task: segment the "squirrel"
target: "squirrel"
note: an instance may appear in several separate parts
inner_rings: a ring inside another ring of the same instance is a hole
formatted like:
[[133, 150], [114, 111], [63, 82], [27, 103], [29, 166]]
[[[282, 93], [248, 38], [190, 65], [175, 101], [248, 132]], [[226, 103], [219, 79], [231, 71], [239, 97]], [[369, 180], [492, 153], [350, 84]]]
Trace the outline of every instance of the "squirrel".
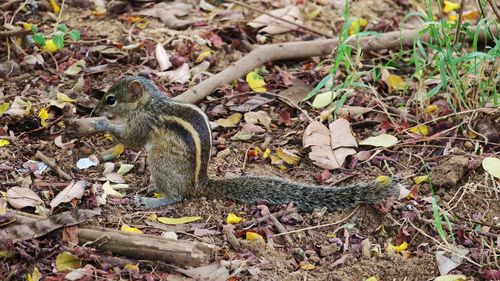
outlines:
[[137, 206], [148, 209], [161, 207], [179, 202], [184, 199], [200, 197], [213, 198], [224, 198], [245, 203], [267, 203], [272, 205], [292, 203], [301, 211], [308, 212], [318, 208], [326, 207], [330, 211], [352, 208], [362, 203], [371, 204], [380, 203], [392, 195], [395, 186], [391, 180], [375, 180], [367, 183], [340, 187], [328, 187], [301, 184], [274, 177], [242, 176], [234, 178], [223, 179], [209, 178], [207, 170], [212, 148], [211, 128], [207, 117], [201, 109], [194, 105], [177, 102], [163, 94], [157, 87], [154, 82], [143, 76], [126, 76], [110, 87], [99, 101], [94, 113], [107, 118], [100, 118], [92, 124], [97, 129], [107, 131], [125, 146], [138, 150], [145, 148], [148, 155], [147, 159], [151, 177], [151, 186], [163, 193], [165, 197], [159, 198], [135, 197], [134, 201]]

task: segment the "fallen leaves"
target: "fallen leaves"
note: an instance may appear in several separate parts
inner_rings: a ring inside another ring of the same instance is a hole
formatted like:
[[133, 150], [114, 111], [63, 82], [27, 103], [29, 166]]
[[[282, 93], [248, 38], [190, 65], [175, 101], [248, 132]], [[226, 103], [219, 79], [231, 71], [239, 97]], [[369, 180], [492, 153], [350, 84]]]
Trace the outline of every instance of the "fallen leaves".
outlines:
[[240, 217], [233, 213], [229, 213], [226, 219], [226, 223], [231, 224], [236, 224], [242, 221], [244, 219]]
[[221, 118], [216, 121], [219, 125], [226, 128], [235, 127], [238, 125], [241, 120], [243, 116], [241, 113], [237, 112], [238, 113], [233, 113], [233, 114], [226, 118]]
[[371, 146], [388, 148], [393, 146], [397, 144], [399, 141], [397, 138], [391, 135], [386, 134], [382, 134], [377, 136], [372, 137], [368, 137], [368, 138], [359, 142], [360, 145], [367, 145]]
[[59, 272], [68, 270], [77, 269], [81, 267], [81, 260], [69, 252], [61, 252], [63, 253], [58, 254], [56, 258], [55, 265], [56, 268]]
[[[271, 35], [275, 35], [297, 29], [298, 27], [294, 25], [281, 21], [275, 18], [268, 15], [263, 14], [256, 18], [252, 21], [248, 23], [249, 26], [256, 29], [260, 29], [259, 33], [266, 33]], [[285, 19], [298, 24], [302, 24], [302, 16], [300, 11], [298, 7], [294, 5], [291, 5], [278, 9], [270, 11], [269, 13], [279, 18]]]
[[70, 184], [55, 196], [50, 203], [51, 208], [53, 209], [59, 205], [59, 204], [69, 202], [75, 199], [81, 199], [88, 184], [84, 181], [80, 181], [74, 182], [73, 180]]
[[250, 71], [246, 76], [246, 81], [251, 89], [255, 92], [266, 92], [267, 90], [265, 86], [266, 84], [262, 77], [254, 71]]
[[190, 223], [199, 220], [203, 218], [199, 216], [188, 216], [186, 217], [175, 218], [163, 217], [158, 217], [157, 220], [158, 221], [164, 224], [169, 224], [174, 225]]
[[21, 209], [27, 207], [35, 207], [38, 205], [43, 205], [43, 200], [34, 192], [31, 189], [27, 188], [15, 187], [11, 187], [13, 188], [8, 189], [6, 193], [8, 203], [13, 207], [17, 209]]
[[482, 165], [483, 169], [491, 175], [497, 178], [498, 179], [500, 179], [500, 160], [499, 158], [491, 157], [487, 157], [482, 160]]

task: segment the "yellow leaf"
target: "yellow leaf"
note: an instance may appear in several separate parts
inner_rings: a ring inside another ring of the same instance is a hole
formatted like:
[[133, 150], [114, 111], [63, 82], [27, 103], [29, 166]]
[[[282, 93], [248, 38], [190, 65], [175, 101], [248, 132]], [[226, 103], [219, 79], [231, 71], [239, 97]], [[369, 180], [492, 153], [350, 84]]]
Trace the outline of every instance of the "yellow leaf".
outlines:
[[246, 231], [246, 240], [251, 241], [264, 241], [264, 239], [260, 234], [253, 232], [248, 231], [247, 233]]
[[54, 0], [49, 0], [50, 4], [51, 5], [53, 10], [55, 14], [58, 14], [60, 12], [60, 8], [56, 1]]
[[444, 2], [444, 6], [443, 10], [445, 13], [449, 13], [460, 8], [460, 4], [445, 0]]
[[424, 175], [422, 176], [417, 176], [413, 178], [413, 180], [415, 184], [419, 184], [424, 182], [428, 182], [429, 178], [429, 176], [428, 175]]
[[112, 151], [112, 156], [115, 158], [119, 157], [124, 151], [125, 150], [125, 146], [122, 144], [117, 144], [114, 148], [113, 153]]
[[32, 273], [28, 273], [28, 278], [27, 276], [28, 281], [36, 281], [40, 280], [42, 276], [40, 272], [36, 266], [35, 266]]
[[241, 120], [243, 116], [241, 113], [235, 113], [226, 118], [222, 118], [217, 120], [216, 122], [221, 126], [226, 128], [230, 127], [234, 127], [238, 125]]
[[58, 272], [68, 270], [77, 269], [81, 267], [81, 260], [71, 254], [71, 253], [67, 252], [63, 252], [57, 255], [55, 265]]
[[66, 95], [63, 93], [59, 92], [56, 94], [57, 100], [58, 101], [63, 103], [65, 102], [72, 103], [70, 102], [75, 102], [76, 100], [70, 98]]
[[482, 165], [483, 169], [491, 175], [499, 179], [500, 179], [500, 160], [499, 158], [491, 157], [487, 157], [482, 160]]
[[391, 251], [396, 253], [400, 253], [407, 249], [408, 245], [408, 244], [405, 240], [403, 243], [397, 246], [394, 246], [391, 242], [388, 246], [386, 250], [389, 252]]
[[429, 114], [435, 112], [439, 107], [436, 105], [430, 105], [426, 107], [424, 111], [424, 112]]
[[307, 262], [301, 265], [301, 269], [306, 270], [313, 270], [315, 269], [315, 265], [311, 264]]
[[161, 198], [165, 197], [163, 193], [154, 193], [153, 196], [155, 198]]
[[139, 271], [139, 268], [137, 264], [125, 264], [123, 268], [125, 270], [132, 270]]
[[429, 130], [428, 126], [422, 124], [420, 125], [419, 125], [409, 128], [409, 131], [415, 134], [421, 135], [423, 136], [427, 136], [429, 134]]
[[435, 278], [434, 281], [464, 281], [468, 280], [466, 276], [461, 274], [457, 275], [443, 275]]
[[26, 30], [31, 30], [33, 25], [34, 24], [28, 23], [23, 23], [23, 28]]
[[272, 154], [274, 155], [270, 155], [271, 163], [273, 165], [282, 165], [283, 161], [279, 156]]
[[384, 186], [388, 186], [392, 183], [392, 179], [390, 177], [386, 176], [378, 176], [375, 181], [377, 182], [377, 184]]
[[29, 101], [25, 103], [26, 108], [25, 109], [24, 115], [29, 115], [31, 110], [32, 105], [30, 101]]
[[366, 281], [377, 281], [377, 278], [373, 276], [370, 277], [365, 280]]
[[40, 117], [41, 125], [44, 127], [48, 126], [46, 122], [50, 115], [46, 108], [42, 108], [42, 110], [41, 108], [38, 114], [39, 119]]
[[140, 229], [133, 227], [128, 226], [130, 225], [124, 224], [123, 224], [121, 228], [121, 231], [125, 232], [134, 233], [143, 234], [143, 233]]
[[383, 134], [376, 136], [372, 137], [368, 137], [368, 138], [359, 142], [360, 145], [368, 145], [378, 147], [383, 147], [388, 148], [393, 146], [397, 144], [399, 141], [397, 138], [391, 135], [387, 134]]
[[157, 221], [158, 216], [154, 213], [150, 214], [147, 218], [148, 220], [153, 221]]
[[206, 50], [202, 52], [201, 52], [196, 59], [196, 62], [199, 63], [201, 62], [212, 55], [212, 54], [211, 50]]
[[253, 71], [250, 71], [246, 76], [246, 81], [249, 85], [252, 90], [256, 92], [266, 92], [267, 90], [265, 87], [265, 82], [260, 75]]
[[300, 159], [300, 157], [286, 150], [281, 148], [277, 148], [276, 151], [277, 155], [284, 161], [288, 164], [291, 165], [297, 164]]
[[189, 223], [202, 219], [202, 217], [196, 216], [187, 216], [189, 217], [174, 218], [162, 217], [158, 217], [157, 220], [162, 223], [166, 224], [170, 224], [174, 225], [181, 224]]
[[0, 116], [1, 116], [9, 109], [10, 105], [10, 103], [8, 102], [6, 103], [0, 104]]
[[400, 76], [392, 74], [389, 74], [387, 78], [387, 82], [389, 89], [394, 90], [404, 90], [406, 83]]
[[359, 18], [361, 19], [357, 19], [352, 22], [350, 27], [349, 28], [349, 35], [352, 35], [358, 33], [361, 29], [367, 25], [367, 21], [365, 19]]
[[236, 224], [243, 220], [244, 219], [240, 217], [233, 213], [229, 213], [226, 219], [226, 223], [231, 224]]
[[2, 147], [6, 146], [10, 144], [10, 141], [7, 139], [0, 139], [0, 147]]
[[58, 48], [53, 40], [54, 39], [48, 39], [50, 40], [46, 40], [44, 47], [43, 45], [43, 50], [48, 52], [53, 53], [57, 51], [58, 49]]

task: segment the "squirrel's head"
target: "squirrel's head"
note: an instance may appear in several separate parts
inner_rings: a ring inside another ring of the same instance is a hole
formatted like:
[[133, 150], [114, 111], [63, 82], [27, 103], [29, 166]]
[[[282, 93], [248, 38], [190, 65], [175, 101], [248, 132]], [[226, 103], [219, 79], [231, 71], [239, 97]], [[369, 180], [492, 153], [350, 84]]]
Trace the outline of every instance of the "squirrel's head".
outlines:
[[135, 111], [145, 104], [151, 97], [149, 93], [154, 92], [154, 89], [149, 89], [152, 87], [156, 89], [156, 87], [153, 82], [146, 78], [141, 76], [129, 76], [120, 80], [111, 87], [107, 91], [98, 103], [94, 112], [97, 115], [109, 117], [109, 119], [126, 117], [129, 114]]

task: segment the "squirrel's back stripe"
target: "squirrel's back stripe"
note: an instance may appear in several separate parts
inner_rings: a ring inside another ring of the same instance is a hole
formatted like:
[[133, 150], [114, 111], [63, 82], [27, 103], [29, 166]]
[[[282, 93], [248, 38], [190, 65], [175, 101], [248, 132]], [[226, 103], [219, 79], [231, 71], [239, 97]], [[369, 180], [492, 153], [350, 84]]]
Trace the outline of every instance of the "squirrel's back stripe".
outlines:
[[195, 182], [195, 186], [198, 187], [199, 182], [199, 178], [201, 167], [201, 140], [199, 134], [193, 126], [192, 124], [186, 121], [179, 117], [175, 116], [162, 116], [161, 118], [165, 123], [169, 122], [173, 122], [179, 125], [184, 129], [189, 132], [190, 137], [191, 135], [195, 146], [195, 173], [194, 178]]

